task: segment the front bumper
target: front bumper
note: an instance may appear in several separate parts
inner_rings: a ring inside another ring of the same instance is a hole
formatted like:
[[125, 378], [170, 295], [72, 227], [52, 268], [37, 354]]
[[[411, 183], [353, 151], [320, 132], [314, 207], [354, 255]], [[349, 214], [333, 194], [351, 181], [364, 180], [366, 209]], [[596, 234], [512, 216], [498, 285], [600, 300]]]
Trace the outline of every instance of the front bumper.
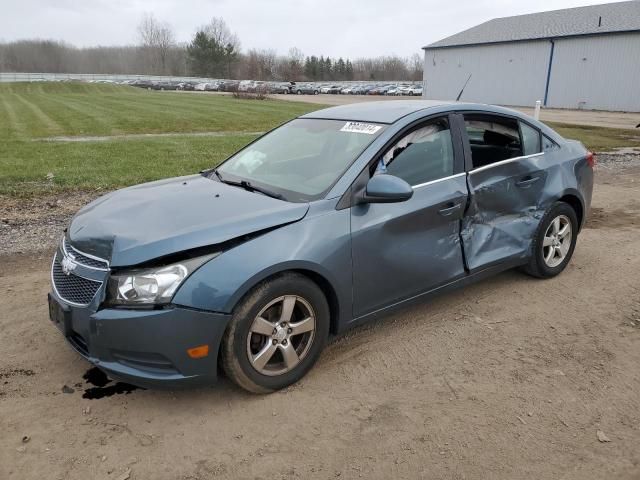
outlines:
[[[95, 311], [89, 308], [75, 307], [64, 302], [56, 293], [51, 292], [49, 298], [51, 320], [62, 333], [68, 342], [79, 354], [113, 378], [146, 388], [171, 388], [212, 384], [217, 380], [217, 357], [223, 335], [231, 315], [203, 311], [176, 306], [157, 310], [106, 309]], [[207, 344], [210, 350], [206, 357], [194, 359], [188, 355], [187, 349]]]

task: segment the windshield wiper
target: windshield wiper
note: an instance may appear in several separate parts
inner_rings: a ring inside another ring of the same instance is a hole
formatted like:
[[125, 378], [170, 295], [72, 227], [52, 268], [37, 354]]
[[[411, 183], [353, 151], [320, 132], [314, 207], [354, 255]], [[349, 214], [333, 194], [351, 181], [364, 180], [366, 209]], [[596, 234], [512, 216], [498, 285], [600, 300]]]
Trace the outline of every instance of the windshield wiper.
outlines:
[[253, 192], [257, 192], [270, 197], [277, 199], [284, 200], [284, 196], [280, 194], [261, 187], [256, 186], [245, 180], [238, 181], [234, 181], [223, 179], [222, 175], [221, 175], [216, 168], [213, 172], [221, 182], [229, 185], [236, 186], [243, 188], [248, 191]]

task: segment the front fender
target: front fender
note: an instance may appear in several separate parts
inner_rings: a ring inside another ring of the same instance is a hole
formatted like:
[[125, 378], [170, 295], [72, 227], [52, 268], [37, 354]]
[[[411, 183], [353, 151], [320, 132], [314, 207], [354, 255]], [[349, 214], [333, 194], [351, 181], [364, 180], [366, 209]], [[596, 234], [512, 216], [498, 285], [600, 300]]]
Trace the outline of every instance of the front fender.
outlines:
[[349, 209], [330, 211], [274, 230], [234, 247], [208, 262], [191, 275], [180, 288], [173, 299], [174, 304], [197, 309], [226, 313], [231, 313], [238, 301], [257, 283], [275, 274], [290, 270], [306, 270], [323, 277], [333, 290], [338, 302], [338, 314], [341, 323], [350, 320], [352, 303], [351, 288], [352, 278]]

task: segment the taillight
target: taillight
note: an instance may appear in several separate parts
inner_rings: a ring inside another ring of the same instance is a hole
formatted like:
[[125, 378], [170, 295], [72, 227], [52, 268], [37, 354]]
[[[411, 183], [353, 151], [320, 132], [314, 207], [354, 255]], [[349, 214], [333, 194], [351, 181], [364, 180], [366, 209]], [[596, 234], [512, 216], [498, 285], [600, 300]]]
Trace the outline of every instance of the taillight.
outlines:
[[588, 151], [586, 156], [586, 160], [588, 164], [592, 169], [595, 168], [597, 161], [594, 153], [590, 151]]

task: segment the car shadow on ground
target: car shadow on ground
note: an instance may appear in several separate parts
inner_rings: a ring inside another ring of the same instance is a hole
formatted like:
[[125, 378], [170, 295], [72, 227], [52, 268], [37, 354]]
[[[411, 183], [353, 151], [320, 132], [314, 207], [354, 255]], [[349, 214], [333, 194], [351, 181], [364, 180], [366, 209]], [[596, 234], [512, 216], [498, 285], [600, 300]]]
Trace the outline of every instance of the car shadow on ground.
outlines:
[[[419, 328], [428, 332], [452, 327], [456, 319], [465, 316], [465, 306], [481, 303], [486, 296], [502, 291], [506, 291], [524, 283], [538, 281], [516, 270], [510, 270], [460, 289], [444, 293], [428, 301], [414, 301], [411, 305], [397, 308], [393, 312], [361, 325], [341, 334], [331, 337], [325, 350], [311, 372], [297, 384], [284, 389], [280, 393], [292, 392], [314, 382], [315, 377], [322, 374], [332, 374], [326, 371], [339, 366], [345, 366], [353, 356], [354, 349], [365, 349], [368, 343], [374, 344], [387, 339], [396, 334], [398, 328]], [[170, 401], [173, 405], [176, 401], [194, 403], [203, 401], [211, 408], [221, 405], [226, 406], [230, 402], [257, 401], [264, 396], [249, 393], [237, 386], [227, 378], [219, 365], [217, 384], [205, 387], [178, 389], [145, 389], [110, 379], [98, 369], [87, 364], [87, 368], [83, 375], [83, 398], [91, 400], [106, 401], [110, 398], [126, 395], [130, 399], [153, 396], [155, 401], [162, 403]]]

